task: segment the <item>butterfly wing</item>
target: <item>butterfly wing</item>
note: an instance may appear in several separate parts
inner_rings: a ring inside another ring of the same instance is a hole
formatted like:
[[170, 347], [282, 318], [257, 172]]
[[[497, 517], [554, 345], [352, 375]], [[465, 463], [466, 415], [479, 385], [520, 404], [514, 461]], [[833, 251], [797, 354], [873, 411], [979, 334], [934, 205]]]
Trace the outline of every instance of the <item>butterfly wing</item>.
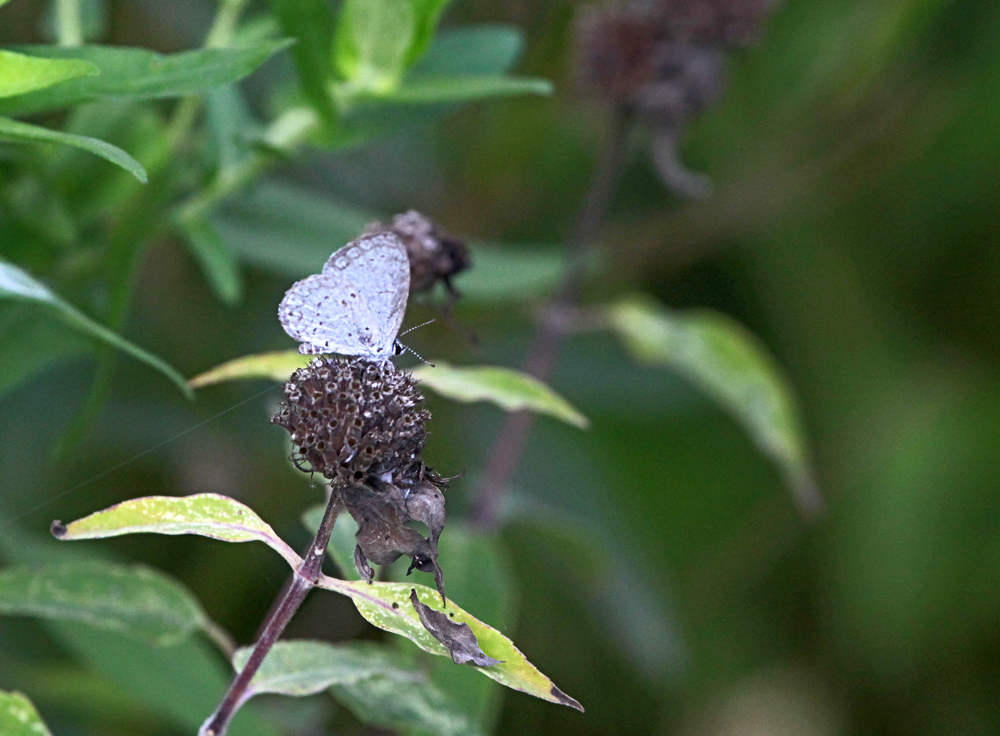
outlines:
[[365, 353], [381, 359], [389, 356], [403, 320], [409, 292], [410, 268], [405, 246], [394, 233], [377, 233], [360, 237], [332, 255], [322, 272], [338, 282], [351, 286], [360, 297], [360, 304], [356, 308], [362, 340], [368, 347]]
[[390, 357], [393, 345], [404, 315], [409, 288], [409, 266], [404, 246], [395, 235], [379, 234], [360, 238], [333, 254], [321, 273], [295, 283], [287, 292], [279, 307], [279, 320], [287, 333], [301, 343], [299, 351], [304, 354], [336, 353], [365, 356], [377, 361]]

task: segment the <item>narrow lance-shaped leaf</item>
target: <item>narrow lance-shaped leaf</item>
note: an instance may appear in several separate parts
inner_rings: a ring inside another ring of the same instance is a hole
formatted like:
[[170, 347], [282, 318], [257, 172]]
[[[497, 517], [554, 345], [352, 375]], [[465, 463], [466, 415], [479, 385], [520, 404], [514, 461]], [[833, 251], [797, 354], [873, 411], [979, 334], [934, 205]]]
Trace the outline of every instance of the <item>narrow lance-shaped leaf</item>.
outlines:
[[45, 59], [0, 49], [0, 98], [18, 95], [47, 87], [73, 78], [96, 75], [100, 73], [98, 66], [86, 61], [77, 59]]
[[29, 46], [16, 47], [16, 51], [42, 58], [81, 60], [95, 65], [102, 72], [98, 76], [73, 79], [51, 87], [0, 100], [0, 113], [26, 114], [76, 105], [81, 103], [112, 98], [142, 99], [175, 97], [196, 93], [241, 79], [252, 72], [274, 53], [286, 47], [291, 41], [277, 40], [261, 42], [237, 48], [214, 48], [164, 55], [144, 49], [88, 45], [79, 47]]
[[235, 358], [189, 380], [190, 388], [200, 388], [227, 381], [265, 378], [277, 381], [286, 381], [294, 371], [307, 365], [314, 356], [304, 356], [295, 351], [278, 351]]
[[127, 353], [157, 370], [177, 385], [188, 398], [194, 398], [191, 390], [177, 371], [161, 359], [126, 340], [118, 334], [90, 318], [62, 299], [19, 267], [0, 261], [0, 299], [9, 299], [30, 302], [49, 308], [66, 323], [91, 337], [95, 338]]
[[[377, 627], [406, 637], [431, 654], [450, 656], [449, 652], [423, 625], [410, 599], [411, 591], [415, 591], [420, 602], [436, 610], [440, 600], [435, 590], [419, 585], [380, 582], [372, 583], [343, 581], [323, 576], [319, 582], [319, 586], [351, 597], [362, 616]], [[582, 710], [580, 704], [557, 688], [550, 680], [532, 665], [507, 637], [477, 619], [449, 601], [445, 614], [454, 622], [468, 624], [484, 654], [502, 663], [476, 669], [503, 685], [549, 701]]]
[[810, 517], [822, 509], [822, 501], [811, 475], [802, 427], [793, 391], [779, 367], [757, 338], [725, 315], [705, 310], [682, 312], [668, 311], [649, 299], [638, 297], [624, 300], [607, 310], [609, 324], [622, 338], [627, 348], [640, 360], [674, 368], [695, 383], [740, 421], [762, 452], [778, 463], [794, 493], [801, 511]]
[[205, 277], [215, 294], [223, 303], [231, 306], [237, 304], [242, 297], [243, 283], [236, 260], [211, 223], [201, 217], [189, 217], [181, 220], [180, 227], [190, 251], [200, 266]]
[[[0, 691], [0, 734], [7, 736], [51, 736], [51, 733], [42, 720], [32, 702], [21, 693]], [[0, 0], [1, 6], [4, 0]]]
[[72, 146], [92, 153], [118, 166], [131, 174], [144, 185], [148, 180], [147, 174], [143, 166], [125, 151], [109, 143], [95, 138], [56, 131], [4, 117], [0, 117], [0, 141], [16, 143], [53, 143]]
[[158, 571], [142, 566], [125, 566], [102, 562], [85, 561], [39, 566], [17, 566], [0, 571], [0, 613], [11, 615], [29, 615], [48, 619], [81, 621], [103, 629], [127, 634], [156, 645], [170, 645], [183, 640], [200, 628], [208, 628], [208, 621], [196, 599], [178, 582]]
[[589, 420], [545, 384], [528, 374], [508, 368], [487, 366], [457, 367], [436, 360], [433, 366], [424, 366], [413, 371], [413, 375], [425, 386], [444, 396], [459, 401], [468, 402], [485, 400], [493, 402], [508, 411], [528, 410], [552, 416], [579, 428], [588, 427]]
[[283, 556], [294, 569], [302, 560], [252, 509], [237, 501], [219, 494], [204, 493], [183, 497], [155, 496], [132, 499], [64, 525], [57, 521], [52, 524], [53, 535], [64, 541], [104, 538], [139, 533], [152, 533], [168, 535], [193, 534], [229, 542], [262, 541]]
[[403, 104], [424, 104], [455, 103], [528, 94], [548, 96], [552, 94], [553, 86], [550, 81], [542, 78], [497, 76], [478, 76], [424, 77], [405, 81], [398, 87], [380, 96], [384, 101]]

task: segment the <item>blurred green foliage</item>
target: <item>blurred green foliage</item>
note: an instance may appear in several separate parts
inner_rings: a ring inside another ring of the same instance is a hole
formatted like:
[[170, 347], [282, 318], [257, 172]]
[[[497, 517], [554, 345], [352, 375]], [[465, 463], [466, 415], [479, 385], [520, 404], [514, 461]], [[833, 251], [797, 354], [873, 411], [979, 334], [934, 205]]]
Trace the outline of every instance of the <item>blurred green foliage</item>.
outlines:
[[[682, 158], [716, 183], [712, 200], [686, 203], [664, 191], [648, 158], [647, 134], [637, 127], [584, 294], [585, 305], [603, 307], [640, 290], [675, 310], [713, 308], [744, 324], [776, 357], [801, 405], [814, 474], [828, 511], [811, 525], [799, 518], [781, 475], [725, 409], [664, 368], [636, 364], [607, 332], [568, 338], [549, 384], [592, 422], [587, 432], [541, 418], [505, 503], [503, 531], [483, 538], [461, 524], [502, 416], [496, 407], [427, 397], [434, 415], [426, 459], [452, 482], [441, 562], [458, 604], [510, 636], [530, 660], [588, 709], [584, 714], [497, 688], [444, 661], [430, 671], [436, 687], [468, 704], [479, 728], [497, 733], [606, 734], [982, 734], [1000, 731], [997, 613], [1000, 608], [1000, 227], [1000, 94], [1000, 6], [991, 0], [784, 0], [755, 47], [728, 56], [724, 97], [686, 131]], [[229, 27], [213, 1], [160, 2], [83, 2], [85, 40], [154, 51], [181, 64], [189, 53], [228, 59], [235, 49], [267, 51], [232, 79], [124, 99], [118, 91], [72, 97], [102, 76], [69, 80], [59, 106], [17, 108], [0, 98], [0, 112], [25, 124], [115, 145], [149, 172], [147, 185], [84, 149], [0, 143], [0, 256], [90, 320], [190, 377], [237, 356], [292, 347], [274, 317], [282, 292], [375, 217], [415, 207], [478, 246], [474, 273], [458, 277], [457, 319], [479, 335], [474, 346], [441, 321], [406, 337], [417, 352], [454, 363], [519, 366], [534, 326], [532, 312], [553, 282], [607, 124], [606, 110], [574, 85], [571, 1], [455, 0], [426, 54], [405, 70], [424, 30], [401, 52], [330, 58], [341, 2], [252, 1]], [[59, 546], [45, 535], [52, 518], [73, 519], [134, 496], [215, 492], [239, 498], [300, 549], [307, 540], [301, 511], [321, 500], [321, 490], [289, 470], [285, 436], [267, 420], [281, 392], [267, 384], [228, 384], [201, 390], [193, 404], [147, 364], [122, 358], [39, 303], [0, 300], [0, 551], [5, 567], [71, 557], [142, 562], [178, 578], [241, 644], [249, 643], [288, 571], [266, 549], [202, 539], [143, 536]], [[189, 734], [214, 707], [229, 675], [223, 659], [200, 639], [157, 649], [82, 625], [3, 616], [0, 620], [0, 689], [28, 694], [53, 733]], [[230, 733], [363, 733], [358, 718], [332, 700], [261, 701], [240, 715]], [[316, 593], [287, 632], [290, 638], [382, 639], [347, 602]], [[41, 0], [12, 0], [0, 7], [0, 43], [18, 53], [58, 39], [59, 15]], [[449, 103], [428, 95], [446, 75], [495, 80], [485, 97], [543, 91], [540, 79], [553, 80], [556, 94], [476, 102], [455, 83]], [[364, 58], [376, 82], [332, 93], [325, 82]], [[411, 302], [408, 325], [436, 316], [438, 310]], [[430, 15], [439, 2], [413, 3]]]

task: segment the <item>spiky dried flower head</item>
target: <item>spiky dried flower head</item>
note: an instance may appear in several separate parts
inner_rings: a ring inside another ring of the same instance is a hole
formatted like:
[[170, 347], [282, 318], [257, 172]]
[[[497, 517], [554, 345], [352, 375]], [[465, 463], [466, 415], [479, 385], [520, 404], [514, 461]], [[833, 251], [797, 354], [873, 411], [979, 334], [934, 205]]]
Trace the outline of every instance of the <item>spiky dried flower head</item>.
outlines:
[[395, 215], [389, 225], [377, 221], [368, 225], [367, 232], [394, 232], [405, 245], [410, 264], [410, 293], [429, 292], [439, 280], [443, 282], [450, 295], [454, 297], [456, 293], [451, 281], [452, 276], [470, 267], [471, 263], [467, 247], [461, 240], [443, 233], [431, 219], [414, 210]]
[[[340, 360], [320, 357], [293, 373], [285, 388], [285, 401], [271, 420], [289, 431], [295, 448], [293, 458], [300, 470], [319, 473], [329, 480], [335, 500], [341, 502], [359, 525], [355, 560], [359, 573], [371, 582], [373, 571], [368, 561], [381, 565], [390, 564], [404, 554], [412, 557], [411, 569], [433, 572], [438, 590], [444, 600], [443, 576], [437, 561], [437, 543], [445, 524], [444, 481], [421, 461], [427, 434], [424, 426], [431, 414], [422, 407], [422, 398], [411, 375], [397, 369], [389, 362], [374, 362], [359, 358]], [[412, 521], [422, 522], [431, 534], [426, 538], [407, 525]]]
[[431, 414], [420, 406], [423, 400], [413, 378], [388, 362], [373, 362], [358, 358], [344, 361], [320, 357], [305, 367], [294, 372], [285, 387], [285, 400], [271, 421], [289, 430], [295, 450], [294, 459], [300, 468], [315, 471], [331, 481], [345, 485], [367, 484], [371, 478], [397, 483], [407, 479], [418, 479], [422, 472], [421, 454], [426, 438], [425, 423]]

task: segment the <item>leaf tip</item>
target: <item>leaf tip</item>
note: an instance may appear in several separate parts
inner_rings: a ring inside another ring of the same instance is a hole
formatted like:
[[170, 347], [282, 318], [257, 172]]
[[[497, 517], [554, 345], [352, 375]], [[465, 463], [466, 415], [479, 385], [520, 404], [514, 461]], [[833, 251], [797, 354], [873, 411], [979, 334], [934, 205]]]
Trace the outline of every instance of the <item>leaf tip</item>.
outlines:
[[50, 533], [58, 539], [63, 539], [69, 529], [59, 520], [54, 520], [50, 526]]
[[554, 685], [552, 685], [550, 693], [557, 702], [575, 709], [581, 712], [585, 712], [585, 711], [581, 704], [573, 698], [567, 695]]

